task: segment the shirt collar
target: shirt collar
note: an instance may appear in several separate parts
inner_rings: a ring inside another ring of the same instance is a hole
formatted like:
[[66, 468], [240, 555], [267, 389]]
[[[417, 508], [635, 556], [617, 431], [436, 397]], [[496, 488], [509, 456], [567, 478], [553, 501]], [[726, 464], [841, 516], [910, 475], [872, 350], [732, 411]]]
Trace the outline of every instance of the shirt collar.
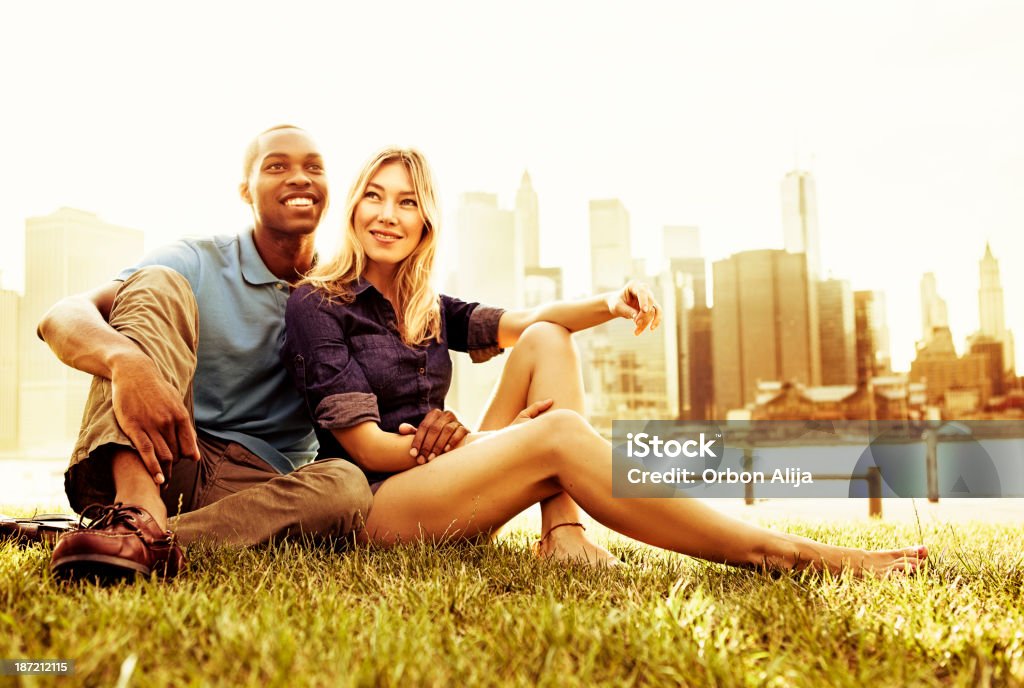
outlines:
[[239, 234], [241, 272], [247, 282], [254, 285], [262, 285], [276, 283], [282, 281], [269, 270], [257, 251], [254, 240], [254, 229], [250, 228]]
[[368, 289], [373, 288], [372, 284], [360, 277], [356, 281], [352, 283], [351, 287], [353, 295], [358, 296], [360, 295]]

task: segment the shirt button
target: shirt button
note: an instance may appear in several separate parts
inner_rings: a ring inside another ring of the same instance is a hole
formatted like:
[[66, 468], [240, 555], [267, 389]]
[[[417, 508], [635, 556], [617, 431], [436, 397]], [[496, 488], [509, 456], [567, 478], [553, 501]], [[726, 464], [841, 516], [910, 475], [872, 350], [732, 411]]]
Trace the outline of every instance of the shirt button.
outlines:
[[278, 282], [276, 285], [275, 285], [278, 290], [282, 290], [284, 287], [283, 283]]
[[424, 375], [425, 373], [425, 368], [420, 367], [418, 371], [420, 375]]

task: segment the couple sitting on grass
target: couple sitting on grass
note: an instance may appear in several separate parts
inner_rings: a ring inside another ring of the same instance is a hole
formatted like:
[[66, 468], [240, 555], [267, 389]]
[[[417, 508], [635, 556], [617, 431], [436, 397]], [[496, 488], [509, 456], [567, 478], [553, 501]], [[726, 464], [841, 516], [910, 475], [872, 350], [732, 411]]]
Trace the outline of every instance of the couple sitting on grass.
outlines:
[[[315, 260], [313, 238], [329, 199], [323, 161], [307, 132], [283, 125], [257, 135], [245, 155], [241, 196], [253, 209], [254, 227], [240, 234], [180, 241], [153, 253], [92, 293], [66, 298], [46, 313], [38, 332], [62, 361], [95, 376], [65, 484], [70, 503], [91, 522], [63, 536], [54, 549], [51, 569], [57, 577], [116, 579], [140, 573], [173, 576], [185, 565], [181, 546], [199, 540], [245, 546], [287, 537], [348, 538], [379, 544], [487, 536], [530, 505], [540, 503], [542, 521], [538, 555], [602, 565], [617, 560], [585, 535], [579, 509], [615, 531], [655, 546], [717, 562], [772, 569], [851, 569], [860, 576], [914, 571], [927, 555], [922, 546], [878, 552], [831, 546], [727, 518], [694, 499], [612, 497], [612, 447], [584, 421], [580, 366], [570, 334], [616, 318], [630, 319], [637, 335], [660, 324], [659, 306], [645, 286], [631, 281], [621, 291], [574, 302], [557, 302], [527, 310], [507, 311], [435, 293], [431, 287], [440, 226], [436, 191], [426, 160], [415, 150], [385, 149], [364, 166], [346, 199], [342, 247], [334, 258]], [[443, 408], [451, 379], [450, 348], [484, 361], [508, 348], [513, 349], [479, 428], [470, 431]]]

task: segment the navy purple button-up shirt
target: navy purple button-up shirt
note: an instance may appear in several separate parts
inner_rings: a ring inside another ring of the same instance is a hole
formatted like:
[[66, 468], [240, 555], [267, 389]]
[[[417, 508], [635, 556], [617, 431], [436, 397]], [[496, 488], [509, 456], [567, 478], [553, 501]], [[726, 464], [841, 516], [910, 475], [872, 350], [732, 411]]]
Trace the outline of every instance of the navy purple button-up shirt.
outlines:
[[[397, 329], [395, 312], [389, 301], [370, 283], [361, 280], [354, 285], [354, 302], [331, 301], [310, 285], [302, 285], [291, 294], [285, 311], [286, 335], [282, 353], [283, 361], [304, 398], [320, 444], [319, 458], [350, 458], [330, 431], [373, 420], [385, 431], [395, 433], [401, 423], [419, 424], [430, 409], [443, 408], [453, 373], [449, 350], [468, 352], [474, 362], [482, 362], [502, 352], [497, 343], [498, 322], [504, 310], [476, 303], [469, 303], [441, 294], [441, 342], [434, 341], [412, 348], [403, 343]], [[367, 473], [371, 482], [390, 475]]]

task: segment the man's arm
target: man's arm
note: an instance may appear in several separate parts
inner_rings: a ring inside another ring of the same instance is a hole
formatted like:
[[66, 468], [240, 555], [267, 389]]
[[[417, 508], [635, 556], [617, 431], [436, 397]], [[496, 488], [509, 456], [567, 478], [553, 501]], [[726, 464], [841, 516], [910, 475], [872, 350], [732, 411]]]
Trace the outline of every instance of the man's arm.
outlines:
[[598, 295], [578, 301], [557, 301], [530, 309], [507, 311], [502, 315], [498, 325], [498, 346], [502, 348], [514, 346], [523, 332], [529, 325], [543, 321], [561, 325], [571, 332], [587, 329], [619, 317], [633, 320], [635, 324], [635, 334], [639, 335], [649, 324], [652, 331], [661, 323], [661, 309], [646, 284], [630, 280], [621, 290]]
[[176, 389], [163, 378], [155, 365], [136, 344], [109, 325], [107, 321], [121, 282], [112, 282], [93, 291], [62, 299], [45, 314], [38, 327], [37, 334], [65, 364], [87, 373], [111, 380], [114, 413], [120, 426], [140, 455], [144, 464], [158, 484], [165, 481], [158, 461], [171, 461], [184, 455], [198, 460], [199, 454], [196, 435], [189, 413]]

